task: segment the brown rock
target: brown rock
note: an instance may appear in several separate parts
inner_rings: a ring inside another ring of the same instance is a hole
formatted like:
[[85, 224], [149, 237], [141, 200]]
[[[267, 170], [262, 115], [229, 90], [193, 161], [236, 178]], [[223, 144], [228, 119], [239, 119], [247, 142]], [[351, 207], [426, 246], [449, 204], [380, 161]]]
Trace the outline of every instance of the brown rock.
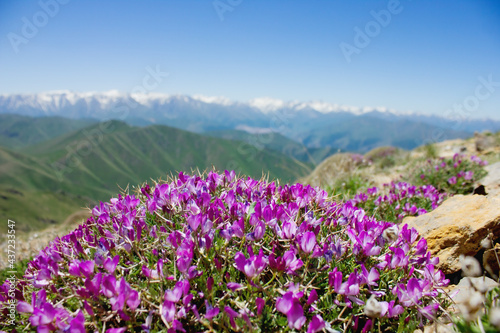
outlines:
[[483, 257], [483, 266], [493, 278], [498, 279], [499, 272], [500, 266], [499, 260], [500, 258], [500, 244], [497, 243], [494, 248], [488, 250], [484, 252]]
[[497, 142], [496, 138], [495, 138], [491, 132], [485, 131], [487, 132], [479, 133], [474, 133], [474, 139], [476, 146], [476, 151], [481, 152], [492, 148], [496, 146]]
[[459, 261], [460, 254], [474, 256], [481, 248], [480, 242], [491, 232], [494, 238], [500, 237], [500, 196], [458, 195], [446, 200], [442, 205], [432, 212], [416, 217], [407, 217], [402, 221], [410, 227], [414, 227], [427, 241], [428, 247], [432, 254], [438, 256], [440, 260], [438, 267], [446, 274], [457, 272], [461, 269]]
[[361, 165], [366, 164], [362, 155], [347, 153], [338, 153], [329, 157], [319, 164], [311, 174], [305, 178], [301, 180], [301, 182], [315, 186], [322, 186], [329, 185], [331, 186], [335, 184], [337, 180], [342, 179], [350, 174]]

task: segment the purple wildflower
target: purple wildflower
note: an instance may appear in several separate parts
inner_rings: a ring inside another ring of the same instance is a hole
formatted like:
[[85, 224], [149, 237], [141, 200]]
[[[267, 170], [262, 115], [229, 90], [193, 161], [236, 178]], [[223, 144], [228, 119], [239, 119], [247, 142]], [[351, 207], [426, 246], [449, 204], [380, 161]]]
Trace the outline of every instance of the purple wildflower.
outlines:
[[268, 258], [264, 257], [262, 249], [260, 249], [258, 255], [251, 255], [247, 260], [243, 253], [238, 252], [235, 257], [235, 265], [237, 269], [244, 273], [248, 278], [252, 279], [261, 273], [267, 265], [267, 259]]

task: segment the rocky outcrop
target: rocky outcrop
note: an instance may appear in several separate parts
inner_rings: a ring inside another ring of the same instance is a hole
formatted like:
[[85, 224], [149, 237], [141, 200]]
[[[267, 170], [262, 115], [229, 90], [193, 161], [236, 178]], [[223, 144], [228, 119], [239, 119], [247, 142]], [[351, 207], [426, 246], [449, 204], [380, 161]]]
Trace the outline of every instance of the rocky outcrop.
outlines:
[[448, 199], [434, 211], [417, 217], [407, 217], [402, 222], [418, 230], [419, 234], [427, 240], [429, 249], [433, 255], [439, 256], [440, 262], [438, 266], [446, 275], [461, 270], [459, 259], [460, 254], [472, 256], [476, 255], [481, 248], [480, 242], [491, 232], [494, 239], [498, 239], [500, 235], [500, 196], [462, 195], [457, 195]]
[[496, 243], [494, 248], [489, 249], [484, 252], [483, 257], [483, 266], [490, 275], [494, 278], [498, 280], [498, 273], [500, 270], [500, 244]]
[[364, 159], [363, 155], [347, 153], [338, 153], [329, 157], [319, 164], [310, 175], [300, 181], [300, 182], [312, 185], [313, 186], [333, 186], [339, 179], [343, 179], [347, 177], [351, 174], [353, 169], [357, 169], [360, 165], [365, 165], [368, 163]]
[[480, 180], [478, 184], [485, 186], [486, 193], [493, 195], [500, 195], [500, 162], [499, 162], [486, 166], [485, 169], [488, 173], [487, 176]]
[[496, 146], [497, 144], [496, 138], [490, 133], [476, 133], [478, 132], [474, 133], [475, 147], [477, 152], [482, 152], [492, 148]]

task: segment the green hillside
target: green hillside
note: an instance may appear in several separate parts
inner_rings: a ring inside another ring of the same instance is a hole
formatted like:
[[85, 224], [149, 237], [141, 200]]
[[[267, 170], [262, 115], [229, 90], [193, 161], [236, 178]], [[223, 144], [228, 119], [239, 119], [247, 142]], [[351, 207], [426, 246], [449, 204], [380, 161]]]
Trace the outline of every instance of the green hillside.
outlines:
[[309, 148], [299, 142], [290, 139], [276, 132], [254, 134], [239, 130], [218, 130], [203, 133], [206, 135], [232, 140], [242, 141], [259, 149], [265, 148], [271, 150], [279, 152], [291, 158], [316, 166], [323, 160], [337, 151], [333, 148], [328, 147], [316, 148]]
[[95, 120], [80, 120], [57, 117], [41, 117], [37, 118], [11, 114], [0, 114], [0, 146], [15, 149], [42, 142], [56, 137], [69, 132], [83, 128], [95, 123]]
[[49, 222], [59, 223], [72, 213], [99, 200], [106, 200], [131, 184], [136, 185], [148, 179], [155, 179], [182, 171], [189, 171], [196, 168], [203, 170], [213, 166], [219, 170], [230, 169], [254, 177], [260, 177], [263, 173], [269, 175], [271, 179], [278, 179], [288, 182], [293, 181], [307, 174], [311, 171], [309, 166], [279, 153], [265, 149], [259, 150], [252, 147], [243, 149], [240, 142], [208, 137], [165, 126], [133, 127], [117, 120], [104, 123], [100, 123], [15, 151], [0, 147], [0, 218], [20, 219], [19, 225], [26, 230], [37, 230]]
[[59, 223], [63, 221], [71, 214], [79, 210], [92, 201], [92, 199], [73, 194], [71, 184], [58, 181], [52, 174], [50, 167], [37, 159], [26, 156], [0, 147], [0, 218], [3, 222], [9, 219], [15, 220], [20, 231], [26, 231], [40, 229], [51, 223]]
[[272, 178], [276, 178], [286, 181], [292, 181], [310, 171], [308, 167], [281, 154], [264, 149], [241, 149], [240, 143], [224, 139], [212, 138], [166, 126], [156, 125], [145, 127], [131, 127], [120, 121], [109, 121], [105, 127], [101, 123], [70, 133], [24, 150], [23, 152], [32, 156], [41, 158], [44, 162], [52, 166], [57, 177], [78, 185], [81, 194], [94, 193], [86, 191], [96, 186], [116, 191], [116, 185], [125, 186], [129, 183], [139, 183], [143, 180], [194, 168], [205, 169], [214, 166], [219, 170], [232, 169], [254, 177], [260, 177], [264, 171]]

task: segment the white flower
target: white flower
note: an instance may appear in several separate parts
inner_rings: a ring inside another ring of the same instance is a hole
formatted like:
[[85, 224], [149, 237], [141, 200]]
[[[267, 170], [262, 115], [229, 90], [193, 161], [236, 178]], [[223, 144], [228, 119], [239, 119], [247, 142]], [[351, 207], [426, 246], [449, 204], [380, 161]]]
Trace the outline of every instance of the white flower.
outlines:
[[480, 311], [483, 307], [484, 298], [482, 294], [476, 291], [471, 291], [468, 296], [463, 303], [459, 304], [459, 308], [465, 320], [472, 321], [476, 319], [480, 313]]
[[494, 307], [490, 309], [489, 317], [490, 323], [498, 329], [500, 330], [500, 307]]
[[371, 318], [378, 318], [382, 316], [383, 308], [381, 303], [377, 301], [375, 297], [372, 295], [367, 301], [364, 310], [365, 315], [366, 315]]
[[491, 248], [491, 242], [488, 236], [487, 237], [483, 239], [480, 243], [481, 247], [487, 249]]
[[387, 242], [391, 243], [397, 240], [398, 238], [399, 231], [397, 225], [394, 225], [390, 227], [385, 229], [383, 233], [383, 237]]
[[473, 277], [477, 277], [482, 275], [482, 270], [479, 262], [473, 257], [460, 255], [459, 259], [462, 267], [463, 274], [464, 276]]
[[483, 294], [486, 294], [489, 288], [490, 288], [484, 277], [480, 278], [477, 278], [473, 280], [471, 278], [470, 280], [470, 284], [479, 292]]

